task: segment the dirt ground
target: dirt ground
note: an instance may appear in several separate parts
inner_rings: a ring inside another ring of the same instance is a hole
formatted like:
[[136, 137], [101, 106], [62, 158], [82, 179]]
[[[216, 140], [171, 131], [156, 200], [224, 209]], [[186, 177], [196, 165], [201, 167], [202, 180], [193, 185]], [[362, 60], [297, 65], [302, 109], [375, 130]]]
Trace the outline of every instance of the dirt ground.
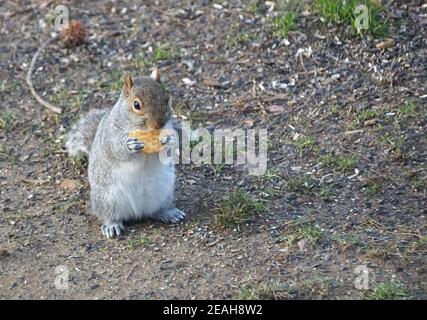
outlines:
[[[33, 79], [37, 91], [47, 100], [64, 109], [60, 115], [45, 110], [30, 94], [25, 78], [32, 55], [52, 31], [57, 1], [3, 1], [0, 7], [0, 299], [206, 299], [342, 299], [427, 298], [426, 146], [427, 62], [427, 8], [422, 1], [395, 1], [387, 10], [394, 45], [383, 49], [376, 47], [387, 37], [357, 36], [345, 25], [325, 24], [307, 2], [294, 27], [284, 38], [271, 31], [271, 20], [277, 9], [257, 1], [143, 1], [136, 6], [134, 1], [64, 1], [72, 18], [81, 20], [87, 28], [87, 41], [82, 47], [64, 48], [59, 42], [49, 46], [37, 63]], [[117, 100], [125, 70], [137, 75], [147, 75], [155, 64], [160, 68], [166, 88], [172, 96], [177, 115], [191, 120], [193, 128], [268, 128], [268, 169], [263, 176], [249, 176], [245, 167], [229, 165], [177, 165], [176, 205], [187, 213], [187, 219], [176, 226], [148, 221], [129, 225], [124, 238], [107, 240], [100, 233], [100, 222], [89, 214], [87, 167], [86, 161], [68, 159], [64, 149], [64, 134], [82, 114], [92, 108], [109, 107]], [[239, 191], [246, 192], [247, 200], [262, 203], [266, 209], [245, 223], [227, 228], [218, 223], [217, 214], [225, 205], [222, 198]], [[57, 273], [59, 265], [68, 271], [68, 289], [57, 288], [55, 280], [67, 273]], [[366, 289], [355, 285], [356, 279], [365, 279]]]

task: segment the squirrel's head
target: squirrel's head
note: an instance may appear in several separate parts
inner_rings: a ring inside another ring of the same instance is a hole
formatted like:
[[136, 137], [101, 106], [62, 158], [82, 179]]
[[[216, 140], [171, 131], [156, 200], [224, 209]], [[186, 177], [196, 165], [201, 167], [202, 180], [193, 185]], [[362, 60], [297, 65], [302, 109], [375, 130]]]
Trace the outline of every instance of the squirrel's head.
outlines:
[[159, 129], [163, 127], [169, 119], [171, 115], [171, 110], [169, 104], [169, 98], [160, 82], [160, 73], [156, 67], [149, 78], [137, 78], [133, 79], [129, 72], [125, 75], [123, 91], [124, 98], [127, 103], [129, 112], [133, 113], [136, 117], [130, 117], [137, 123], [145, 126], [150, 129]]

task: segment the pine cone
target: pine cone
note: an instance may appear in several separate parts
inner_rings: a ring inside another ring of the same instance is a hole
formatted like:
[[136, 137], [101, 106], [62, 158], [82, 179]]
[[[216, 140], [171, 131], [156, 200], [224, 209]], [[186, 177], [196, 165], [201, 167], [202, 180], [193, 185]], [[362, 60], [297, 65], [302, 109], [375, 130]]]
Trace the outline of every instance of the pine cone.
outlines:
[[62, 40], [65, 46], [68, 47], [73, 47], [81, 45], [85, 42], [86, 34], [86, 30], [84, 26], [79, 21], [75, 20], [71, 20], [62, 30], [61, 32], [62, 36]]

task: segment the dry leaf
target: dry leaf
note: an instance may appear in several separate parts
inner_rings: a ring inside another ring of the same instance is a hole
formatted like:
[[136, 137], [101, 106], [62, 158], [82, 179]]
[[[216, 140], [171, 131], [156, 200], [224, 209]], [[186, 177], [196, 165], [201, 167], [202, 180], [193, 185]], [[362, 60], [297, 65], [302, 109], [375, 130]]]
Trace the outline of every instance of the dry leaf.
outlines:
[[305, 239], [303, 239], [299, 241], [298, 244], [300, 251], [302, 252], [307, 250], [307, 240]]
[[60, 186], [64, 189], [72, 192], [72, 191], [76, 190], [78, 186], [78, 182], [75, 180], [69, 179], [65, 179], [61, 182]]
[[284, 107], [281, 105], [272, 105], [268, 107], [267, 106], [267, 111], [271, 113], [280, 113], [284, 111]]
[[365, 121], [364, 120], [364, 125], [367, 126], [374, 126], [378, 121], [378, 119], [370, 119]]
[[396, 44], [395, 40], [391, 38], [389, 38], [377, 44], [376, 47], [379, 49], [385, 49], [394, 47]]
[[220, 88], [221, 86], [221, 85], [218, 79], [212, 78], [206, 78], [208, 79], [204, 79], [203, 82], [206, 86], [217, 88]]

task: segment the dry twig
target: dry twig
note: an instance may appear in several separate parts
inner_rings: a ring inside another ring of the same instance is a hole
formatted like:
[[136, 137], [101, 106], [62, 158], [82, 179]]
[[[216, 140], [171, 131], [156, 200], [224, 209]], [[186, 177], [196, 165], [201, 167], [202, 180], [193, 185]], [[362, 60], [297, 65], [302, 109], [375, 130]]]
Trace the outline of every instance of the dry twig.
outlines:
[[34, 69], [35, 63], [39, 55], [44, 51], [47, 46], [58, 39], [58, 35], [57, 35], [50, 38], [43, 43], [38, 49], [33, 57], [29, 68], [27, 73], [26, 80], [27, 83], [31, 92], [34, 97], [38, 102], [49, 110], [56, 113], [61, 113], [62, 109], [58, 107], [54, 106], [40, 97], [35, 90], [31, 79], [32, 74]]

